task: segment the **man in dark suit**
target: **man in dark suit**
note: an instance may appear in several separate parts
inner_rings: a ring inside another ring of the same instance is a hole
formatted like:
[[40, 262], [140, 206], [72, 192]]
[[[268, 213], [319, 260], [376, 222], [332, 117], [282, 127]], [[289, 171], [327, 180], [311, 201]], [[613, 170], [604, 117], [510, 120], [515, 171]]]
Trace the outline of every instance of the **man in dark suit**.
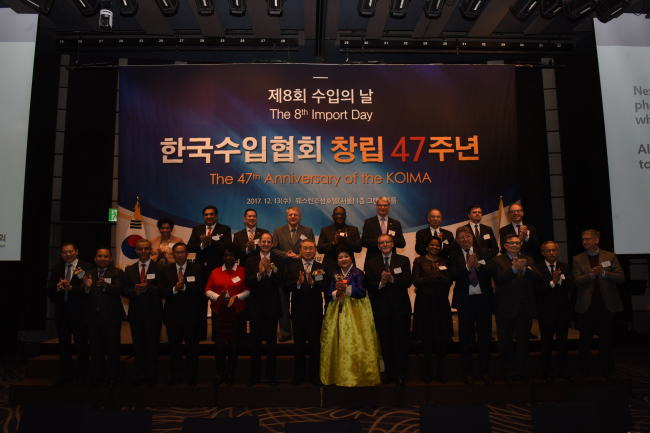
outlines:
[[187, 245], [180, 242], [175, 244], [172, 251], [176, 262], [167, 265], [160, 271], [159, 282], [160, 291], [165, 299], [165, 304], [163, 316], [167, 328], [169, 349], [171, 358], [171, 376], [170, 384], [177, 384], [183, 379], [182, 341], [185, 340], [186, 358], [186, 376], [188, 384], [195, 385], [197, 380], [199, 345], [200, 323], [205, 314], [205, 292], [204, 270], [202, 264], [187, 261]]
[[385, 234], [390, 235], [394, 242], [394, 246], [393, 253], [398, 248], [404, 248], [406, 244], [403, 234], [400, 221], [389, 217], [390, 205], [390, 200], [386, 197], [379, 197], [376, 202], [376, 216], [366, 219], [362, 231], [362, 246], [367, 248], [364, 264], [364, 271], [370, 259], [383, 255], [377, 245], [377, 240], [380, 235]]
[[96, 251], [95, 260], [96, 267], [84, 275], [84, 289], [88, 295], [88, 300], [86, 304], [86, 312], [89, 331], [92, 360], [91, 365], [91, 383], [96, 384], [106, 381], [109, 386], [113, 386], [118, 380], [120, 355], [120, 342], [121, 324], [124, 314], [121, 299], [125, 284], [124, 272], [113, 265], [111, 250], [107, 248], [101, 248]]
[[506, 236], [513, 234], [518, 235], [522, 243], [521, 253], [538, 259], [540, 253], [537, 232], [534, 226], [523, 223], [524, 210], [522, 205], [518, 203], [514, 203], [510, 205], [508, 213], [511, 223], [499, 229], [501, 244], [501, 252], [504, 253], [504, 248], [503, 243]]
[[487, 250], [491, 256], [494, 256], [500, 251], [494, 234], [492, 228], [484, 224], [481, 224], [483, 213], [482, 209], [480, 205], [472, 205], [468, 210], [468, 216], [469, 220], [466, 226], [469, 227], [474, 237], [474, 246], [480, 250]]
[[586, 375], [590, 369], [591, 345], [594, 331], [598, 331], [601, 368], [602, 375], [607, 378], [614, 372], [615, 365], [612, 347], [613, 329], [615, 314], [624, 311], [618, 285], [625, 282], [625, 276], [616, 255], [612, 252], [606, 251], [599, 248], [600, 234], [597, 230], [589, 229], [582, 232], [582, 245], [586, 250], [573, 258], [572, 270], [575, 283], [577, 288], [575, 309], [579, 316], [580, 337], [578, 362], [579, 370]]
[[262, 233], [267, 233], [267, 230], [257, 227], [257, 212], [253, 209], [246, 209], [244, 213], [244, 221], [245, 225], [243, 230], [235, 233], [233, 237], [233, 242], [238, 251], [240, 263], [243, 267], [245, 263], [247, 256], [259, 252], [259, 239]]
[[[314, 240], [314, 234], [312, 228], [300, 225], [301, 217], [301, 209], [295, 205], [286, 209], [287, 224], [276, 228], [273, 233], [273, 248], [285, 261], [296, 260], [299, 256], [299, 242], [303, 240]], [[286, 341], [291, 339], [291, 323], [289, 313], [289, 296], [280, 288], [280, 295], [282, 311], [282, 315], [280, 321], [280, 341]]]
[[[533, 267], [533, 258], [521, 254], [521, 241], [517, 235], [509, 235], [504, 241], [505, 254], [493, 257], [489, 265], [496, 287], [496, 315], [500, 354], [506, 381], [519, 380], [528, 380], [527, 367], [529, 335], [532, 323], [532, 318], [535, 314], [535, 289], [541, 280], [541, 276]], [[513, 363], [513, 336], [517, 341], [516, 357]]]
[[150, 241], [141, 238], [136, 244], [135, 249], [139, 261], [125, 268], [125, 275], [126, 281], [125, 294], [129, 299], [129, 307], [128, 318], [131, 328], [136, 369], [134, 380], [135, 386], [146, 382], [152, 385], [156, 383], [158, 375], [158, 359], [162, 317], [162, 299], [159, 292], [157, 273], [162, 266], [151, 259], [152, 250]]
[[535, 267], [542, 277], [537, 289], [536, 298], [537, 313], [541, 332], [542, 358], [542, 376], [547, 381], [551, 381], [551, 363], [554, 335], [555, 337], [558, 363], [557, 368], [557, 375], [564, 378], [568, 378], [567, 359], [567, 348], [568, 326], [571, 315], [571, 297], [573, 289], [571, 281], [571, 275], [568, 264], [558, 261], [559, 247], [554, 241], [546, 241], [541, 246], [541, 250], [544, 260], [538, 262]]
[[[287, 264], [284, 275], [285, 290], [292, 293], [291, 300], [291, 312], [294, 336], [294, 384], [301, 384], [307, 376], [313, 384], [319, 385], [320, 334], [323, 315], [323, 294], [329, 286], [325, 266], [315, 261], [316, 247], [315, 242], [311, 240], [302, 240], [300, 247], [300, 259]], [[309, 368], [307, 371], [306, 356], [309, 352]]]
[[[76, 379], [81, 382], [85, 381], [88, 371], [89, 356], [88, 351], [88, 329], [85, 317], [85, 304], [88, 299], [83, 287], [83, 276], [91, 269], [91, 265], [78, 259], [78, 250], [75, 244], [68, 242], [64, 242], [60, 249], [61, 260], [51, 271], [48, 283], [48, 296], [54, 304], [60, 359], [60, 375], [58, 381], [64, 383]], [[72, 362], [72, 341], [74, 341], [74, 348], [77, 358], [76, 367]]]
[[323, 264], [329, 272], [334, 272], [338, 267], [336, 256], [336, 252], [337, 248], [344, 247], [355, 253], [360, 253], [362, 248], [360, 235], [357, 228], [346, 224], [346, 209], [338, 205], [333, 211], [332, 217], [333, 221], [332, 225], [322, 228], [319, 238], [317, 248], [318, 252], [324, 255]]
[[395, 381], [402, 386], [405, 382], [408, 360], [409, 340], [409, 327], [412, 310], [408, 290], [411, 284], [411, 266], [408, 258], [393, 252], [394, 248], [394, 241], [391, 235], [383, 234], [378, 237], [377, 243], [380, 254], [369, 259], [365, 268], [366, 286], [371, 302], [375, 324], [380, 342], [385, 368], [385, 383]]
[[[231, 227], [218, 223], [218, 210], [214, 205], [209, 205], [204, 208], [202, 212], [204, 223], [193, 228], [190, 238], [187, 244], [187, 251], [196, 253], [195, 263], [201, 264], [205, 273], [202, 279], [207, 282], [209, 276], [213, 269], [223, 265], [223, 250], [226, 245], [232, 243]], [[200, 324], [200, 339], [205, 339], [207, 335], [207, 308], [208, 300], [205, 296], [202, 301], [204, 314], [203, 312]]]
[[450, 251], [454, 243], [454, 235], [449, 231], [441, 227], [443, 217], [442, 212], [438, 209], [434, 208], [429, 211], [427, 215], [427, 221], [429, 226], [416, 232], [416, 241], [415, 250], [417, 254], [421, 256], [426, 255], [426, 248], [430, 240], [434, 237], [436, 237], [440, 239], [442, 243], [442, 249], [439, 255], [445, 258], [449, 258]]
[[474, 374], [472, 355], [473, 344], [476, 337], [478, 344], [479, 357], [478, 370], [478, 379], [490, 384], [490, 344], [492, 324], [492, 316], [493, 299], [491, 279], [487, 264], [491, 254], [487, 251], [475, 249], [473, 245], [474, 238], [469, 227], [463, 226], [458, 229], [456, 241], [459, 247], [451, 250], [449, 260], [451, 269], [455, 282], [452, 305], [458, 310], [458, 317], [462, 368], [466, 383], [472, 383]]
[[279, 319], [281, 315], [280, 296], [280, 290], [283, 284], [282, 277], [279, 267], [280, 256], [272, 247], [273, 238], [269, 232], [262, 234], [259, 239], [259, 252], [248, 256], [245, 266], [246, 272], [246, 286], [250, 289], [251, 293], [248, 299], [248, 308], [250, 320], [251, 362], [251, 370], [249, 380], [250, 385], [258, 383], [260, 379], [260, 362], [262, 341], [266, 341], [267, 359], [266, 377], [271, 384], [276, 382], [277, 331]]

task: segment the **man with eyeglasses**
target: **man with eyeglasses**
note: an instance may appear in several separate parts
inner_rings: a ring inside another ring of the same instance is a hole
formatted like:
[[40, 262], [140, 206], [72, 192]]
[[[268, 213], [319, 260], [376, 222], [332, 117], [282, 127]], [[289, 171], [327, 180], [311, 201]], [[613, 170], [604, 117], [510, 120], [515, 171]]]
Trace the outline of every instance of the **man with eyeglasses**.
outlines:
[[499, 230], [500, 238], [502, 243], [501, 248], [501, 252], [504, 252], [503, 242], [506, 236], [513, 234], [517, 235], [522, 243], [521, 252], [532, 257], [539, 257], [539, 243], [536, 228], [530, 224], [524, 224], [523, 220], [524, 214], [524, 207], [519, 203], [514, 203], [510, 205], [508, 212], [511, 224], [504, 226]]
[[[495, 310], [499, 343], [499, 349], [504, 375], [507, 382], [528, 380], [527, 366], [528, 352], [528, 341], [532, 322], [532, 318], [535, 314], [535, 287], [541, 282], [541, 276], [533, 266], [533, 258], [521, 254], [522, 243], [518, 235], [511, 234], [506, 237], [504, 244], [505, 251], [503, 255], [496, 256], [489, 262], [489, 268], [495, 282], [495, 296], [496, 306]], [[513, 336], [517, 342], [516, 354], [513, 360]]]
[[402, 227], [400, 221], [389, 217], [390, 207], [390, 200], [386, 197], [379, 197], [376, 202], [376, 215], [365, 220], [362, 231], [362, 246], [367, 248], [364, 266], [365, 270], [370, 259], [382, 255], [378, 247], [377, 242], [378, 237], [385, 234], [390, 236], [394, 241], [393, 253], [396, 248], [404, 248], [406, 244], [403, 234]]

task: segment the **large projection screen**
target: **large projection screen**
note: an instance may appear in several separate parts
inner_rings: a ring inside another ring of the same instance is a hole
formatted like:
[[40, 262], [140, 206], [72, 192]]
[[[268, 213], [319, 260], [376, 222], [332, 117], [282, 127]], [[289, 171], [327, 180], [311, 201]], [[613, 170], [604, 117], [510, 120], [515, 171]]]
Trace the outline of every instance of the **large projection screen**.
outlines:
[[2, 202], [0, 209], [0, 261], [15, 261], [21, 259], [21, 242], [26, 151], [33, 69], [38, 16], [29, 14], [17, 14], [8, 8], [0, 8], [0, 104], [2, 111], [0, 118], [0, 146], [2, 153], [0, 160], [0, 171], [2, 178], [0, 185], [0, 195]]
[[648, 216], [650, 212], [650, 21], [642, 15], [625, 14], [607, 24], [594, 20], [606, 134], [615, 251], [620, 254], [650, 254], [650, 233]]

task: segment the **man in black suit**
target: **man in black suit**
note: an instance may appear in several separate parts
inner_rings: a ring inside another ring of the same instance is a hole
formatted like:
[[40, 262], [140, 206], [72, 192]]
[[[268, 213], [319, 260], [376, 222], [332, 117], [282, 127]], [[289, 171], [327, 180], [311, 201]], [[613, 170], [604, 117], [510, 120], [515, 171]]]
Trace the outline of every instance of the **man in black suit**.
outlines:
[[162, 265], [159, 264], [151, 259], [152, 250], [150, 241], [141, 239], [136, 242], [135, 250], [138, 257], [138, 261], [125, 268], [126, 285], [125, 294], [129, 299], [129, 307], [128, 318], [131, 328], [135, 361], [135, 370], [134, 384], [139, 385], [146, 382], [152, 385], [156, 383], [158, 374], [158, 351], [160, 339], [162, 316], [162, 299], [159, 292], [157, 274]]
[[[299, 207], [295, 206], [290, 206], [286, 211], [287, 224], [276, 228], [273, 233], [273, 249], [287, 262], [298, 259], [299, 255], [299, 242], [303, 240], [314, 240], [314, 234], [311, 228], [300, 224], [301, 218], [301, 211]], [[280, 320], [280, 341], [286, 341], [291, 339], [291, 322], [289, 314], [289, 297], [281, 286], [280, 294], [282, 313]]]
[[476, 249], [472, 246], [474, 238], [469, 227], [463, 226], [458, 229], [456, 241], [459, 247], [451, 251], [449, 261], [455, 284], [452, 304], [458, 311], [460, 346], [462, 361], [462, 368], [466, 383], [472, 383], [474, 373], [472, 355], [472, 348], [476, 337], [478, 344], [479, 357], [478, 368], [478, 379], [490, 384], [490, 344], [492, 324], [491, 318], [493, 302], [491, 279], [487, 264], [490, 257], [489, 251]]
[[160, 291], [165, 299], [165, 304], [163, 317], [167, 328], [168, 338], [171, 360], [171, 374], [170, 384], [178, 384], [183, 378], [182, 342], [185, 341], [186, 357], [186, 376], [188, 384], [195, 385], [197, 380], [200, 326], [201, 321], [205, 314], [205, 292], [204, 268], [201, 264], [187, 262], [187, 245], [180, 242], [175, 244], [172, 250], [175, 262], [167, 265], [160, 271], [159, 282]]
[[362, 246], [367, 248], [364, 266], [365, 269], [369, 260], [382, 255], [376, 241], [380, 235], [385, 234], [390, 235], [394, 242], [394, 253], [396, 248], [404, 248], [406, 244], [403, 234], [400, 221], [389, 217], [390, 205], [390, 200], [386, 197], [379, 197], [376, 202], [376, 216], [366, 219], [362, 231]]
[[249, 380], [250, 385], [258, 383], [260, 379], [260, 362], [262, 341], [266, 341], [267, 359], [266, 377], [271, 384], [276, 382], [277, 331], [279, 319], [281, 315], [280, 293], [283, 283], [279, 265], [281, 258], [277, 252], [272, 249], [273, 238], [269, 232], [262, 234], [259, 239], [259, 252], [248, 256], [245, 266], [246, 272], [246, 286], [250, 289], [251, 293], [248, 299], [248, 310], [250, 319], [251, 363], [251, 370]]
[[[355, 253], [361, 252], [362, 247], [361, 242], [361, 238], [357, 227], [346, 224], [346, 209], [338, 205], [333, 211], [332, 217], [333, 221], [332, 225], [322, 228], [319, 238], [317, 248], [319, 253], [324, 254], [323, 263], [326, 270], [333, 273], [338, 267], [336, 256], [336, 249], [344, 247]], [[354, 264], [354, 257], [352, 257], [353, 261]]]
[[380, 342], [385, 368], [385, 383], [394, 381], [403, 386], [406, 377], [409, 345], [409, 327], [412, 310], [408, 290], [411, 284], [411, 266], [408, 258], [393, 252], [394, 248], [394, 241], [391, 235], [383, 234], [378, 237], [377, 243], [380, 254], [369, 259], [365, 268], [366, 286], [371, 302], [375, 324]]
[[545, 241], [540, 248], [544, 259], [536, 264], [536, 268], [542, 277], [537, 289], [537, 312], [541, 333], [542, 357], [542, 377], [547, 381], [551, 381], [551, 361], [553, 346], [553, 339], [555, 335], [558, 364], [557, 369], [558, 377], [568, 378], [567, 361], [567, 349], [568, 326], [572, 311], [571, 302], [572, 290], [571, 274], [568, 264], [557, 261], [559, 246], [553, 241]]
[[443, 217], [442, 213], [439, 209], [433, 208], [427, 214], [427, 221], [429, 226], [416, 232], [416, 241], [415, 250], [418, 255], [422, 256], [426, 255], [426, 249], [429, 242], [434, 236], [440, 239], [442, 243], [442, 248], [439, 255], [445, 258], [449, 258], [450, 251], [454, 243], [454, 235], [449, 231], [441, 227]]
[[499, 251], [499, 248], [492, 228], [484, 224], [481, 224], [483, 213], [482, 209], [480, 205], [472, 205], [468, 210], [468, 216], [469, 220], [466, 226], [469, 227], [474, 237], [474, 246], [480, 250], [487, 250], [491, 257], [496, 255]]
[[233, 237], [233, 242], [237, 249], [238, 250], [240, 263], [243, 267], [245, 263], [247, 256], [259, 252], [259, 239], [261, 234], [269, 232], [267, 230], [257, 227], [257, 211], [253, 209], [246, 209], [244, 213], [244, 221], [245, 225], [243, 230], [235, 233]]
[[[196, 253], [195, 263], [201, 264], [204, 270], [203, 281], [207, 281], [211, 272], [215, 268], [223, 265], [223, 250], [226, 245], [232, 243], [231, 227], [218, 223], [218, 209], [212, 205], [208, 205], [202, 211], [204, 223], [193, 228], [190, 238], [187, 244], [187, 251]], [[200, 339], [205, 339], [207, 335], [207, 308], [208, 300], [205, 296], [202, 301], [203, 305], [203, 311], [200, 326]]]
[[[48, 296], [54, 304], [60, 359], [60, 375], [58, 381], [64, 383], [76, 379], [81, 382], [85, 381], [88, 371], [89, 356], [88, 351], [88, 330], [85, 318], [85, 304], [88, 299], [83, 287], [83, 276], [91, 269], [91, 265], [78, 259], [78, 250], [75, 244], [70, 242], [64, 242], [60, 249], [61, 260], [51, 271], [48, 283]], [[74, 349], [78, 359], [75, 367], [72, 362], [72, 341], [74, 341]]]
[[524, 210], [522, 205], [518, 203], [514, 203], [510, 205], [508, 213], [511, 223], [499, 229], [501, 244], [501, 251], [503, 254], [504, 248], [503, 241], [506, 236], [513, 234], [518, 235], [522, 243], [521, 253], [538, 259], [540, 253], [537, 232], [534, 226], [523, 223]]
[[[533, 267], [533, 258], [521, 254], [521, 241], [517, 235], [508, 235], [504, 241], [505, 254], [493, 257], [489, 265], [496, 287], [496, 315], [500, 354], [506, 380], [527, 380], [528, 341], [532, 322], [532, 318], [535, 314], [535, 289], [541, 280], [541, 276]], [[517, 341], [517, 348], [516, 357], [513, 364], [512, 358], [513, 352], [513, 336]]]
[[124, 272], [113, 265], [111, 250], [107, 248], [101, 248], [96, 251], [95, 260], [96, 267], [84, 275], [84, 289], [88, 295], [86, 306], [87, 321], [89, 326], [89, 333], [92, 358], [91, 367], [91, 383], [96, 384], [106, 381], [109, 386], [113, 386], [117, 381], [119, 372], [121, 323], [124, 315], [121, 299], [125, 284]]
[[[315, 242], [311, 240], [302, 240], [300, 247], [300, 259], [287, 264], [284, 275], [285, 290], [292, 293], [291, 300], [291, 312], [294, 337], [294, 384], [301, 384], [307, 376], [314, 385], [319, 385], [320, 334], [323, 315], [323, 294], [329, 286], [325, 268], [322, 264], [315, 261], [316, 247]], [[309, 352], [309, 368], [307, 371], [306, 356]]]

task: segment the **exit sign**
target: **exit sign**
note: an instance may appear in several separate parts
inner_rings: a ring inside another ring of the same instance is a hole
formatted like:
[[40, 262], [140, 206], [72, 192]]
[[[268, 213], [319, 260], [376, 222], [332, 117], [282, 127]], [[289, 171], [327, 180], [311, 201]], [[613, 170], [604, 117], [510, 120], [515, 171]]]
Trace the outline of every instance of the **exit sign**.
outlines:
[[108, 221], [113, 223], [117, 222], [117, 218], [118, 212], [117, 208], [109, 208], [108, 211]]

